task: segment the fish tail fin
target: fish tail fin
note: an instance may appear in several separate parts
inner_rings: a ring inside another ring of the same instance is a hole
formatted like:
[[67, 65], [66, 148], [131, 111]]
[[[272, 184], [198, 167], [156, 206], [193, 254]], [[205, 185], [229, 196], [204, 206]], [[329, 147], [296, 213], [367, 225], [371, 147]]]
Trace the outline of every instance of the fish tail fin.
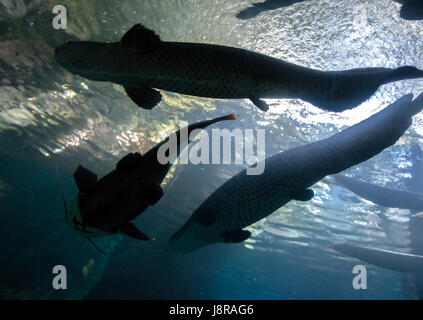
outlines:
[[420, 112], [423, 108], [423, 91], [417, 98], [412, 101], [412, 106], [410, 110], [413, 116]]
[[403, 80], [410, 79], [423, 78], [423, 71], [415, 67], [411, 66], [404, 66], [396, 69], [390, 72], [386, 78], [384, 82], [385, 84], [388, 83]]
[[409, 127], [411, 124], [411, 118], [423, 109], [423, 91], [418, 97], [413, 100], [413, 94], [409, 94], [405, 95], [389, 106], [389, 110], [387, 107], [385, 112], [394, 112], [402, 117], [410, 118]]
[[[181, 150], [183, 145], [190, 142], [189, 138], [191, 134], [194, 130], [203, 129], [213, 124], [221, 121], [232, 120], [237, 120], [238, 118], [236, 114], [233, 113], [228, 115], [220, 117], [191, 124], [186, 127], [182, 128], [174, 133], [175, 136], [176, 134], [178, 148], [177, 152], [177, 156], [179, 156]], [[158, 151], [158, 148], [169, 140], [169, 137], [155, 147]], [[184, 135], [181, 134], [184, 132]]]
[[[228, 115], [220, 117], [215, 118], [210, 120], [207, 120], [192, 124], [188, 126], [185, 130], [186, 130], [188, 131], [188, 140], [194, 130], [203, 129], [215, 123], [228, 120], [237, 120], [238, 118], [236, 114], [233, 113]], [[181, 129], [181, 130], [177, 131], [176, 134], [178, 139], [178, 143], [179, 147], [188, 142], [189, 144], [190, 140], [184, 142], [181, 138], [180, 132], [185, 129]]]
[[212, 121], [216, 122], [220, 121], [229, 120], [237, 120], [238, 118], [239, 117], [235, 114], [234, 113], [224, 116], [213, 119]]
[[222, 121], [231, 120], [236, 120], [238, 119], [236, 114], [233, 113], [228, 115], [220, 117], [219, 117], [209, 120], [207, 120], [189, 125], [188, 128], [189, 133], [196, 129], [203, 129], [211, 125], [212, 124]]
[[[182, 151], [187, 144], [193, 139], [192, 134], [195, 130], [201, 130], [213, 124], [221, 121], [230, 120], [236, 120], [238, 116], [234, 114], [230, 114], [225, 116], [219, 117], [209, 120], [203, 121], [186, 126], [177, 131], [172, 134], [167, 138], [158, 144], [144, 155], [144, 159], [151, 159], [151, 161], [158, 161], [163, 168], [163, 175], [157, 179], [158, 183], [161, 183], [175, 159], [179, 157]], [[164, 158], [161, 158], [163, 156], [161, 148], [167, 144], [169, 145], [165, 149]], [[159, 158], [165, 161], [158, 160]]]

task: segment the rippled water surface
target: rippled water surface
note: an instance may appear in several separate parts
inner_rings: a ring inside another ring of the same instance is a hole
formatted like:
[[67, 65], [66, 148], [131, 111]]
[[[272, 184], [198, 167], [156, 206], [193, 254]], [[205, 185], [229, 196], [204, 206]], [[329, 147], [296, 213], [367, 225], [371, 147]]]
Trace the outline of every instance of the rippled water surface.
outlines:
[[[102, 176], [114, 168], [117, 161], [128, 152], [144, 152], [175, 129], [180, 120], [193, 122], [234, 112], [238, 114], [240, 120], [225, 124], [227, 128], [266, 128], [266, 154], [270, 155], [301, 144], [322, 139], [366, 118], [403, 95], [423, 92], [423, 80], [402, 81], [382, 86], [372, 98], [357, 108], [340, 114], [325, 112], [300, 100], [267, 100], [271, 109], [264, 114], [246, 100], [216, 100], [183, 96], [166, 92], [160, 105], [150, 111], [139, 108], [125, 95], [122, 87], [109, 83], [91, 81], [69, 73], [55, 63], [53, 55], [55, 47], [68, 40], [117, 41], [134, 24], [141, 23], [159, 34], [162, 40], [212, 43], [246, 48], [304, 66], [325, 70], [338, 70], [362, 67], [395, 67], [410, 65], [423, 69], [423, 21], [403, 21], [399, 16], [400, 3], [388, 0], [312, 0], [262, 13], [253, 19], [239, 20], [234, 15], [254, 1], [136, 0], [49, 1], [0, 0], [0, 235], [0, 298], [149, 298], [344, 299], [401, 299], [407, 296], [403, 289], [401, 274], [368, 265], [368, 290], [355, 291], [352, 287], [352, 268], [358, 261], [340, 255], [329, 249], [330, 244], [348, 242], [405, 252], [411, 250], [408, 210], [387, 209], [365, 201], [339, 186], [329, 177], [314, 186], [315, 198], [308, 202], [292, 202], [249, 228], [254, 235], [242, 244], [218, 244], [187, 254], [172, 253], [167, 246], [167, 239], [214, 190], [244, 167], [240, 165], [176, 165], [167, 178], [164, 198], [135, 221], [140, 228], [158, 239], [154, 242], [141, 242], [118, 235], [98, 240], [96, 244], [106, 251], [105, 257], [87, 243], [80, 249], [80, 238], [60, 220], [64, 217], [61, 189], [68, 203], [78, 193], [71, 174], [80, 163]], [[365, 163], [350, 169], [348, 173], [356, 178], [394, 188], [407, 189], [406, 181], [413, 180], [412, 168], [417, 160], [414, 150], [423, 144], [423, 115], [419, 114], [397, 144]], [[58, 292], [51, 289], [52, 267], [58, 264], [68, 266], [69, 290]], [[68, 8], [68, 30], [52, 29], [52, 7], [60, 2]], [[94, 266], [88, 276], [83, 276], [82, 267], [94, 258]]]

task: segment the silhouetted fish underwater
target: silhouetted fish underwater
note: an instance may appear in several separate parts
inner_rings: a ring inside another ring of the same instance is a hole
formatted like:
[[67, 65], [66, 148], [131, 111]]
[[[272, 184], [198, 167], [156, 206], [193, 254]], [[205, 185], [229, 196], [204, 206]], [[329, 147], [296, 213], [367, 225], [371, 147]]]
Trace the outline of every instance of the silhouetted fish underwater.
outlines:
[[250, 237], [251, 233], [242, 229], [269, 215], [287, 203], [292, 200], [306, 201], [311, 200], [314, 194], [310, 187], [328, 175], [338, 173], [371, 158], [396, 142], [412, 123], [412, 116], [423, 110], [423, 93], [413, 101], [413, 95], [407, 95], [388, 107], [367, 119], [329, 138], [282, 152], [265, 159], [265, 172], [260, 175], [247, 175], [245, 169], [225, 183], [203, 202], [184, 225], [169, 239], [169, 246], [176, 251], [188, 252], [209, 244], [219, 242], [241, 242]]
[[[142, 155], [138, 153], [131, 153], [122, 158], [117, 164], [115, 169], [98, 181], [96, 175], [80, 165], [73, 175], [80, 192], [72, 204], [69, 212], [66, 211], [66, 222], [84, 238], [104, 236], [116, 233], [123, 233], [133, 238], [141, 240], [154, 240], [142, 232], [131, 222], [150, 206], [156, 204], [163, 195], [161, 184], [172, 164], [171, 163], [161, 164], [158, 159], [159, 148], [169, 141], [169, 137]], [[168, 153], [171, 158], [172, 149], [178, 157], [190, 134], [195, 130], [203, 129], [212, 124], [226, 120], [236, 120], [236, 115], [230, 115], [192, 124], [187, 127], [187, 138], [180, 134], [182, 129], [176, 132], [177, 148], [171, 149]]]
[[290, 6], [297, 3], [303, 2], [309, 0], [267, 0], [263, 2], [254, 3], [249, 7], [239, 12], [236, 16], [239, 19], [249, 19], [253, 18], [257, 16], [261, 13], [265, 11], [275, 10], [281, 8]]
[[300, 66], [261, 54], [233, 47], [196, 43], [163, 42], [154, 32], [138, 24], [131, 28], [122, 38], [120, 42], [104, 43], [87, 41], [67, 42], [55, 50], [55, 59], [63, 67], [69, 71], [91, 80], [112, 82], [123, 85], [128, 96], [140, 107], [151, 109], [161, 101], [161, 93], [153, 88], [189, 95], [212, 98], [235, 99], [249, 98], [260, 110], [268, 111], [268, 105], [260, 98], [297, 98], [309, 102], [322, 109], [337, 112], [355, 107], [370, 98], [381, 85], [400, 80], [423, 77], [423, 71], [411, 66], [400, 67], [396, 69], [382, 68], [364, 68], [341, 71], [320, 71]]
[[401, 18], [408, 20], [423, 20], [423, 1], [419, 0], [394, 0], [397, 2], [402, 3], [402, 5], [400, 13]]
[[423, 194], [409, 191], [397, 190], [368, 183], [339, 174], [340, 175], [334, 175], [335, 180], [342, 186], [359, 196], [374, 203], [385, 207], [394, 208], [400, 208], [418, 211], [423, 211]]
[[392, 251], [374, 248], [363, 247], [350, 244], [338, 244], [332, 246], [332, 249], [346, 255], [369, 263], [382, 268], [402, 272], [423, 272], [423, 256]]

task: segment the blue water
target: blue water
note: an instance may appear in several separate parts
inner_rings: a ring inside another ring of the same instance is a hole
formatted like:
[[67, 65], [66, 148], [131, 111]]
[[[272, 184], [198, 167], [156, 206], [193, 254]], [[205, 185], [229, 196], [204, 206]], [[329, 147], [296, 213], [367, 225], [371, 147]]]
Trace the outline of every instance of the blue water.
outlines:
[[[287, 7], [265, 12], [251, 20], [238, 20], [235, 14], [255, 1], [204, 1], [170, 0], [128, 1], [98, 0], [81, 3], [70, 0], [60, 0], [69, 10], [68, 30], [53, 30], [51, 10], [57, 1], [0, 1], [0, 299], [37, 299], [159, 298], [196, 299], [402, 299], [411, 297], [403, 286], [403, 274], [367, 265], [368, 287], [365, 291], [352, 289], [353, 267], [363, 262], [340, 255], [329, 249], [330, 244], [346, 242], [409, 253], [418, 247], [410, 233], [410, 214], [408, 210], [387, 209], [361, 199], [327, 178], [314, 186], [315, 198], [307, 203], [293, 201], [250, 228], [254, 235], [243, 244], [215, 244], [187, 254], [172, 253], [167, 246], [167, 240], [215, 189], [246, 166], [242, 165], [177, 165], [167, 178], [163, 198], [134, 221], [142, 230], [158, 239], [153, 242], [142, 242], [118, 235], [96, 240], [96, 244], [106, 252], [105, 257], [87, 242], [80, 250], [81, 238], [60, 219], [64, 218], [62, 190], [68, 205], [78, 192], [71, 175], [80, 163], [101, 177], [113, 169], [117, 161], [129, 152], [144, 152], [171, 133], [181, 120], [194, 122], [235, 112], [240, 120], [224, 124], [226, 128], [261, 128], [266, 130], [266, 156], [271, 155], [298, 145], [322, 139], [366, 118], [408, 92], [418, 94], [423, 91], [422, 80], [404, 81], [382, 86], [372, 98], [357, 108], [340, 114], [325, 112], [299, 100], [267, 100], [271, 109], [265, 114], [245, 100], [226, 101], [189, 97], [165, 92], [161, 104], [150, 111], [137, 108], [116, 84], [90, 81], [69, 73], [56, 64], [53, 56], [54, 48], [69, 39], [116, 41], [133, 25], [140, 22], [157, 33], [163, 40], [213, 43], [240, 47], [266, 54], [301, 65], [326, 70], [338, 70], [362, 67], [394, 67], [410, 65], [423, 69], [423, 21], [403, 21], [398, 15], [400, 4], [389, 0], [309, 0]], [[422, 159], [415, 156], [417, 146], [423, 147], [423, 118], [420, 113], [398, 143], [372, 159], [347, 171], [356, 178], [393, 188], [406, 189], [421, 177], [418, 168]], [[68, 290], [57, 291], [52, 288], [52, 267], [63, 264], [68, 270]], [[91, 258], [95, 261], [87, 276], [82, 270]], [[422, 185], [414, 183], [414, 190]]]

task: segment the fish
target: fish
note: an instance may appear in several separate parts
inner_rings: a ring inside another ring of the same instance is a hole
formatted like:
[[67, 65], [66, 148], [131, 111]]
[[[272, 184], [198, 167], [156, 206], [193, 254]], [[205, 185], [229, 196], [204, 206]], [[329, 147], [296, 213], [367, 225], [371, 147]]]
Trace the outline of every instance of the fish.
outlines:
[[346, 243], [341, 244], [332, 245], [332, 249], [347, 256], [355, 258], [379, 267], [400, 272], [423, 272], [423, 256], [420, 255], [404, 253], [381, 249], [358, 246]]
[[327, 176], [338, 173], [367, 160], [378, 154], [396, 142], [411, 125], [413, 116], [423, 109], [423, 93], [413, 101], [413, 94], [406, 95], [394, 103], [369, 118], [326, 139], [304, 145], [278, 153], [263, 160], [265, 171], [260, 175], [248, 175], [245, 169], [222, 185], [205, 200], [194, 212], [185, 224], [168, 239], [168, 245], [172, 250], [180, 252], [188, 252], [213, 243], [236, 243], [243, 242], [251, 236], [251, 232], [243, 229], [266, 217], [292, 200], [307, 201], [313, 199], [314, 193], [310, 187]]
[[[77, 196], [73, 201], [69, 210], [65, 209], [65, 219], [68, 225], [78, 233], [83, 238], [100, 237], [118, 233], [122, 233], [132, 238], [142, 240], [155, 240], [136, 227], [131, 221], [144, 212], [147, 208], [156, 204], [164, 194], [161, 184], [172, 165], [171, 161], [164, 163], [158, 158], [162, 146], [169, 142], [170, 136], [155, 146], [143, 155], [137, 152], [127, 154], [117, 163], [116, 168], [99, 180], [96, 174], [80, 165], [73, 174], [75, 182], [79, 191]], [[187, 127], [177, 131], [174, 135], [176, 149], [169, 148], [168, 154], [170, 158], [179, 155], [183, 148], [195, 134], [194, 130], [199, 130], [221, 121], [238, 119], [234, 113], [225, 116], [192, 124]], [[180, 132], [185, 129], [186, 136]]]
[[371, 97], [381, 85], [396, 81], [423, 77], [423, 71], [411, 66], [405, 66], [394, 69], [388, 68], [362, 68], [340, 71], [321, 71], [297, 65], [258, 53], [239, 48], [202, 43], [169, 42], [163, 41], [151, 30], [138, 23], [128, 31], [119, 42], [106, 43], [90, 41], [69, 41], [55, 49], [55, 59], [58, 64], [70, 72], [94, 81], [106, 81], [122, 85], [128, 97], [141, 108], [152, 109], [162, 100], [161, 90], [192, 96], [220, 99], [248, 99], [263, 112], [270, 108], [263, 98], [284, 98], [301, 99], [327, 111], [340, 112], [356, 107]]
[[301, 2], [308, 1], [306, 0], [267, 0], [263, 2], [254, 3], [249, 7], [240, 11], [236, 16], [237, 18], [242, 20], [249, 19], [253, 18], [257, 16], [261, 13], [266, 11], [275, 10], [281, 8], [287, 7]]
[[[407, 298], [418, 299], [423, 299], [423, 269], [418, 272], [411, 272], [402, 274], [404, 288], [404, 292]], [[411, 250], [410, 253], [417, 255], [423, 255], [423, 235], [421, 231], [423, 227], [423, 219], [418, 215], [410, 217], [409, 224], [409, 238], [410, 242], [409, 246]]]
[[415, 192], [392, 189], [368, 183], [339, 174], [333, 176], [337, 183], [359, 196], [383, 207], [407, 209], [420, 212], [423, 211], [423, 194]]
[[[384, 207], [406, 209], [410, 210], [409, 223], [411, 255], [403, 255], [402, 253], [381, 251], [377, 249], [352, 247], [349, 245], [339, 245], [337, 251], [383, 268], [402, 272], [403, 291], [406, 299], [423, 299], [423, 269], [417, 270], [410, 270], [409, 262], [414, 264], [413, 258], [421, 257], [423, 239], [420, 231], [422, 226], [423, 194], [411, 190], [407, 191], [397, 190], [379, 186], [351, 178], [340, 174], [333, 176], [338, 184], [346, 188], [357, 195], [376, 204], [380, 205]], [[418, 166], [416, 156], [414, 150], [413, 155], [413, 167]], [[415, 150], [422, 152], [418, 146], [414, 146]], [[420, 181], [410, 181], [412, 185], [415, 183], [419, 184]], [[385, 233], [389, 234], [392, 231], [384, 229]], [[399, 265], [400, 267], [393, 268], [395, 265]]]
[[402, 3], [400, 14], [401, 18], [405, 19], [406, 20], [423, 20], [423, 2], [420, 0], [394, 0], [397, 2]]

